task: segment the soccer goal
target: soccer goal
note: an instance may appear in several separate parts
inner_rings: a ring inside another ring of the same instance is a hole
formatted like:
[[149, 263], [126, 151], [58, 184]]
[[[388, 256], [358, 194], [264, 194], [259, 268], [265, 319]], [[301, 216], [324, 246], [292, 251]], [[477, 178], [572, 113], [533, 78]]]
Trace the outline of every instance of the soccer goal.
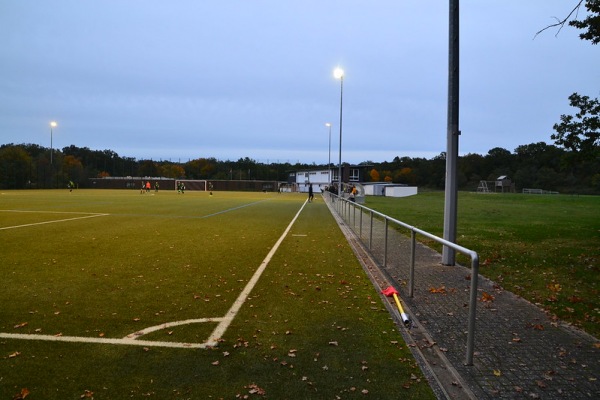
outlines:
[[190, 180], [185, 179], [181, 180], [176, 180], [175, 183], [175, 190], [179, 190], [180, 184], [184, 184], [185, 190], [200, 191], [207, 191], [207, 181], [205, 180]]

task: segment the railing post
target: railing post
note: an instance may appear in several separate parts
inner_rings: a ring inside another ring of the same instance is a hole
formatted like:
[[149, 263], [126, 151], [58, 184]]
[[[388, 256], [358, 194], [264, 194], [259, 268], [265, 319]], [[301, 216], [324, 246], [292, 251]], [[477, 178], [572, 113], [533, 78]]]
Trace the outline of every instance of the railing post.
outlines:
[[370, 214], [370, 226], [369, 243], [369, 248], [371, 251], [372, 247], [373, 231], [373, 212], [371, 209]]
[[363, 216], [363, 212], [361, 208], [360, 214], [360, 218], [359, 219], [360, 221], [359, 236], [362, 241], [362, 226]]
[[414, 275], [415, 271], [416, 249], [416, 235], [415, 231], [411, 228], [411, 253], [410, 258], [409, 281], [409, 297], [414, 298]]
[[387, 267], [387, 263], [388, 245], [388, 220], [389, 219], [385, 218], [385, 229], [384, 248], [384, 253], [383, 266], [384, 268]]
[[468, 332], [467, 344], [466, 361], [467, 366], [473, 366], [474, 345], [475, 329], [476, 316], [477, 296], [478, 278], [479, 260], [477, 254], [471, 254], [471, 277], [470, 300], [469, 309]]

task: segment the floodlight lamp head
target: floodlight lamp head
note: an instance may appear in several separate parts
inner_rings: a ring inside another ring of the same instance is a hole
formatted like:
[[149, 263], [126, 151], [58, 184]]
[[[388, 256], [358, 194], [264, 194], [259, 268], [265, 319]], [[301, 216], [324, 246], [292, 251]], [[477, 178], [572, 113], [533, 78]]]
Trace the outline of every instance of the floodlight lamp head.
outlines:
[[53, 121], [51, 121], [50, 124], [51, 127], [53, 128], [57, 127], [57, 122]]
[[331, 127], [331, 123], [325, 123], [326, 128], [327, 127]]
[[338, 79], [343, 79], [344, 75], [344, 70], [342, 68], [338, 67], [336, 67], [333, 73], [335, 78]]

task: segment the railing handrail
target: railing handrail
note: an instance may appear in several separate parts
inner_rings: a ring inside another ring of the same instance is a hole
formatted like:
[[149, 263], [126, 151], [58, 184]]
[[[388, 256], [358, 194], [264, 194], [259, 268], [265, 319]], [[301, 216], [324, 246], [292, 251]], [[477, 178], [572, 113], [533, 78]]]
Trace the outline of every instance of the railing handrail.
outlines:
[[414, 226], [401, 221], [377, 211], [369, 208], [363, 205], [358, 204], [350, 201], [348, 199], [342, 198], [342, 200], [354, 206], [354, 207], [358, 207], [397, 224], [409, 230], [413, 231], [437, 242], [453, 249], [471, 257], [472, 258], [478, 258], [478, 254], [474, 251], [447, 240], [423, 230]]
[[[409, 295], [413, 298], [415, 249], [416, 234], [419, 234], [470, 257], [471, 261], [471, 281], [469, 307], [468, 330], [466, 358], [465, 364], [470, 366], [473, 365], [475, 327], [477, 299], [477, 289], [479, 272], [479, 257], [477, 252], [432, 234], [428, 232], [379, 212], [363, 205], [356, 203], [336, 194], [332, 194], [332, 197], [354, 207], [366, 212], [372, 216], [375, 215], [383, 218], [386, 223], [386, 248], [383, 260], [387, 260], [387, 228], [388, 222], [392, 222], [412, 232], [411, 237], [412, 244], [411, 249], [411, 260], [409, 286]], [[336, 210], [339, 215], [343, 217], [340, 210]], [[372, 231], [369, 236], [372, 237]]]

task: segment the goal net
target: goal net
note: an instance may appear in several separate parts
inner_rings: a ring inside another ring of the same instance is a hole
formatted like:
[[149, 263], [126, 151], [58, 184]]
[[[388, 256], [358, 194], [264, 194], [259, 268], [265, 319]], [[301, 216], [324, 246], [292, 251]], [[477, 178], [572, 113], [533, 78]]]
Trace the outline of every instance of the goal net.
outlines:
[[207, 181], [205, 180], [193, 180], [183, 179], [181, 180], [176, 180], [175, 183], [175, 189], [177, 190], [180, 186], [180, 184], [184, 184], [185, 190], [200, 191], [207, 191]]

